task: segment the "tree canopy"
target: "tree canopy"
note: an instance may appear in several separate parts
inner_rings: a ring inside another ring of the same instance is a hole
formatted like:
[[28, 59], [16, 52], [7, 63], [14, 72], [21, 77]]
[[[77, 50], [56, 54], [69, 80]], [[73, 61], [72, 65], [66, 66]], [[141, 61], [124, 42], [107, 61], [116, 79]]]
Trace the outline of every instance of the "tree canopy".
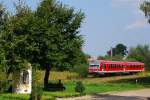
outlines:
[[141, 4], [140, 8], [144, 13], [146, 18], [148, 19], [148, 23], [150, 23], [150, 2], [149, 1], [145, 1]]
[[117, 44], [114, 48], [111, 48], [113, 49], [106, 52], [108, 53], [106, 54], [111, 55], [111, 52], [113, 56], [118, 56], [116, 55], [125, 56], [126, 55], [128, 51], [127, 52], [127, 47], [123, 44], [119, 43], [121, 44]]

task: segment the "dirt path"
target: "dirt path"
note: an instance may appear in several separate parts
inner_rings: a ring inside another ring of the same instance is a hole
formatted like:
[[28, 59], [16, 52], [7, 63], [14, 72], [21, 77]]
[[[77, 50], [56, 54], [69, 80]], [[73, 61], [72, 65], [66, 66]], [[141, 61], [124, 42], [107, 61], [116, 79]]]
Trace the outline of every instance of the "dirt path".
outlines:
[[64, 99], [60, 98], [57, 98], [57, 100], [150, 100], [150, 89], [140, 89], [142, 90], [137, 90], [122, 92], [116, 92], [112, 93], [102, 94], [89, 95], [80, 97], [70, 98], [62, 98]]
[[143, 89], [139, 90], [135, 90], [126, 92], [115, 93], [111, 93], [111, 95], [115, 95], [124, 96], [133, 96], [146, 97], [150, 98], [150, 89]]

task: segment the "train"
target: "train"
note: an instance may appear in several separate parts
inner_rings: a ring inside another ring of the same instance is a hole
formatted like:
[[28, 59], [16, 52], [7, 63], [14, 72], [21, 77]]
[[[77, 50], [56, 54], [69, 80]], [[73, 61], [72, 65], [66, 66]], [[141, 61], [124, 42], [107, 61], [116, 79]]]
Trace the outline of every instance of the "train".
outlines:
[[134, 73], [141, 72], [145, 70], [144, 65], [144, 63], [140, 62], [135, 62], [119, 61], [115, 61], [99, 60], [93, 60], [89, 62], [88, 72], [91, 74], [100, 74], [115, 73]]

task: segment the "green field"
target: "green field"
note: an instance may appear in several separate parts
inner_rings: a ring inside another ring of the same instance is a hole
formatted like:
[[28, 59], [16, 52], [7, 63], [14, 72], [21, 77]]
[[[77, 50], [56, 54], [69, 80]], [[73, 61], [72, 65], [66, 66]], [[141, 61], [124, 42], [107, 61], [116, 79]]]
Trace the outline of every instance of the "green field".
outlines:
[[[91, 77], [85, 78], [79, 78], [77, 74], [76, 73], [64, 72], [51, 72], [50, 80], [56, 81], [59, 79], [61, 79], [64, 84], [66, 88], [66, 90], [61, 92], [44, 92], [43, 96], [43, 100], [52, 100], [57, 97], [65, 97], [80, 96], [80, 94], [75, 92], [75, 90], [74, 89], [77, 81], [82, 81], [85, 86], [86, 90], [85, 89], [85, 94], [89, 94], [102, 93], [114, 91], [124, 91], [136, 89], [146, 88], [150, 88], [150, 74], [149, 72], [141, 73], [140, 73], [136, 75], [129, 75], [119, 76], [103, 77], [99, 77], [95, 78]], [[0, 96], [0, 100], [9, 100], [11, 97], [11, 100], [27, 100], [29, 97], [29, 95], [16, 94], [12, 94], [8, 93], [9, 94], [1, 94]], [[44, 73], [43, 71], [39, 71], [38, 74], [39, 78], [38, 81], [42, 86], [43, 81], [43, 77], [41, 77]]]

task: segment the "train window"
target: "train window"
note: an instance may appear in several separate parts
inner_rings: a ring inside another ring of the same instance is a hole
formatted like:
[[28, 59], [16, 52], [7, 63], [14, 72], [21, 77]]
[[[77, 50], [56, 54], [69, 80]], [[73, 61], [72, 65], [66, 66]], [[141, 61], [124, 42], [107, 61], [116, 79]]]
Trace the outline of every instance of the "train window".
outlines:
[[104, 64], [103, 63], [102, 67], [104, 70], [106, 68]]
[[114, 63], [114, 68], [116, 68], [116, 65]]
[[131, 65], [128, 65], [128, 68], [131, 68]]
[[114, 69], [115, 68], [115, 64], [113, 64]]
[[120, 68], [122, 68], [122, 65], [120, 65]]
[[110, 65], [108, 63], [108, 68], [110, 68]]
[[114, 63], [114, 68], [116, 68], [116, 65]]
[[99, 65], [90, 65], [90, 67], [99, 67]]
[[116, 65], [116, 68], [118, 68], [118, 65]]
[[119, 68], [123, 67], [121, 66], [123, 65], [119, 65]]
[[116, 68], [118, 68], [118, 65], [116, 65]]
[[99, 63], [100, 65], [99, 61], [95, 60], [94, 60], [90, 62], [89, 65], [91, 67], [99, 67]]

